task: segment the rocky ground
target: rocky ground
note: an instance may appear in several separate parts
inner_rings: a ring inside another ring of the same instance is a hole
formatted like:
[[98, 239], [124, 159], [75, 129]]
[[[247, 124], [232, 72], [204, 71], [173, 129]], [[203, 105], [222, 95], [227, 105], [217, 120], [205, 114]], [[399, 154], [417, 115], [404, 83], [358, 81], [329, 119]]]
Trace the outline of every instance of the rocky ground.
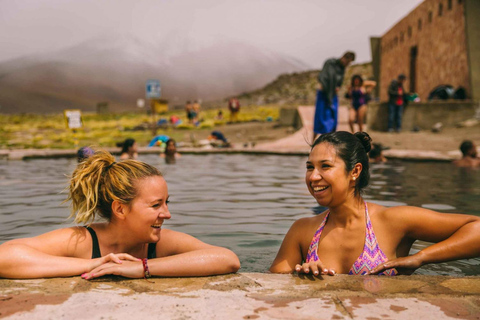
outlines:
[[[425, 130], [417, 132], [407, 132], [393, 133], [373, 131], [368, 131], [374, 142], [379, 143], [393, 150], [408, 150], [449, 152], [459, 150], [459, 146], [463, 140], [468, 139], [473, 141], [480, 146], [480, 125], [460, 128], [445, 128], [438, 132], [434, 132]], [[251, 122], [247, 123], [229, 124], [215, 129], [219, 130], [233, 143], [240, 146], [247, 143], [260, 143], [277, 140], [291, 135], [295, 130], [291, 127], [280, 127], [277, 123], [271, 122]], [[193, 133], [197, 139], [204, 139], [209, 136], [209, 131], [198, 131]]]

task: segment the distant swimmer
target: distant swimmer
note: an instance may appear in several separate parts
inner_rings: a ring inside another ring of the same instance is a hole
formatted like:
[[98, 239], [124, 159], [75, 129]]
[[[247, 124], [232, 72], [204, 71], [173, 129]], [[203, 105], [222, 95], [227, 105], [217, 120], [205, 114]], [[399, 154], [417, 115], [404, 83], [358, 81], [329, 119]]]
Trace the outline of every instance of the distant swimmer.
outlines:
[[137, 159], [138, 155], [138, 149], [137, 144], [135, 140], [131, 138], [129, 138], [124, 141], [125, 142], [117, 143], [117, 147], [121, 147], [122, 148], [121, 152], [120, 157], [121, 160], [132, 159]]
[[182, 156], [181, 155], [181, 154], [177, 152], [176, 141], [173, 139], [169, 139], [166, 143], [165, 149], [163, 153], [160, 154], [160, 157], [165, 158], [165, 162], [168, 164], [172, 164], [176, 163], [176, 159]]
[[480, 167], [480, 158], [478, 158], [476, 145], [470, 140], [466, 140], [461, 143], [460, 148], [461, 153], [462, 151], [462, 158], [458, 160], [453, 161], [453, 164], [457, 166], [457, 167], [476, 168]]

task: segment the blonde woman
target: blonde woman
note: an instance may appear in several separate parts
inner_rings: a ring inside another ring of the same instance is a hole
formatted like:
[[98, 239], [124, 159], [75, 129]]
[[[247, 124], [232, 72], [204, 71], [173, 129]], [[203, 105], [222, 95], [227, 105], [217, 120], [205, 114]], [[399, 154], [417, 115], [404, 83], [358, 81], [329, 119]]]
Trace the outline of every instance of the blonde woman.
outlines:
[[[72, 215], [77, 223], [85, 225], [52, 231], [35, 237], [12, 240], [0, 245], [0, 277], [9, 278], [31, 278], [81, 276], [85, 279], [91, 279], [111, 274], [132, 278], [140, 278], [154, 276], [174, 277], [185, 276], [203, 276], [236, 272], [240, 266], [238, 257], [228, 249], [207, 244], [189, 235], [163, 228], [163, 223], [171, 217], [168, 207], [168, 188], [162, 174], [155, 168], [145, 163], [134, 160], [115, 162], [115, 158], [107, 152], [99, 151], [78, 166], [71, 177], [68, 198], [72, 203]], [[103, 218], [104, 222], [91, 223], [98, 217]]]

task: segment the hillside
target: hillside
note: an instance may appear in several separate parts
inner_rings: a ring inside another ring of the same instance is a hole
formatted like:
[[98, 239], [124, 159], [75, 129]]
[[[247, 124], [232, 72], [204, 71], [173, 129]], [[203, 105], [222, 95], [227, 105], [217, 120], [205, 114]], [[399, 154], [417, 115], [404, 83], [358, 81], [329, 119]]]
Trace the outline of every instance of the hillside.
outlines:
[[[289, 73], [280, 75], [276, 79], [260, 89], [244, 93], [238, 96], [243, 105], [260, 105], [267, 104], [290, 105], [311, 105], [315, 104], [316, 92], [318, 85], [317, 77], [320, 70], [309, 70], [311, 71]], [[367, 63], [351, 65], [346, 69], [343, 85], [339, 93], [340, 103], [344, 104], [344, 94], [350, 83], [352, 75], [359, 74], [365, 79], [372, 79], [373, 73], [371, 63]]]

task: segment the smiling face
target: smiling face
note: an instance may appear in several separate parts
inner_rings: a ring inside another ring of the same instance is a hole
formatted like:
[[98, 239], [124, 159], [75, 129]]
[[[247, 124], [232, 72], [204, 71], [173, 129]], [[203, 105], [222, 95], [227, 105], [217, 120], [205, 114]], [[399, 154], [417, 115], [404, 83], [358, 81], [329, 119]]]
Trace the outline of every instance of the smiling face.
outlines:
[[136, 185], [138, 192], [137, 197], [132, 201], [128, 207], [125, 219], [133, 234], [143, 241], [149, 243], [158, 242], [160, 239], [160, 230], [165, 219], [170, 219], [171, 216], [168, 207], [168, 190], [166, 182], [162, 176], [151, 176], [137, 181]]
[[346, 200], [348, 196], [354, 192], [354, 180], [352, 180], [352, 175], [346, 172], [344, 161], [338, 156], [335, 147], [328, 143], [324, 142], [314, 147], [310, 154], [306, 164], [306, 176], [305, 180], [309, 191], [319, 204], [326, 207], [334, 207], [341, 204]]

